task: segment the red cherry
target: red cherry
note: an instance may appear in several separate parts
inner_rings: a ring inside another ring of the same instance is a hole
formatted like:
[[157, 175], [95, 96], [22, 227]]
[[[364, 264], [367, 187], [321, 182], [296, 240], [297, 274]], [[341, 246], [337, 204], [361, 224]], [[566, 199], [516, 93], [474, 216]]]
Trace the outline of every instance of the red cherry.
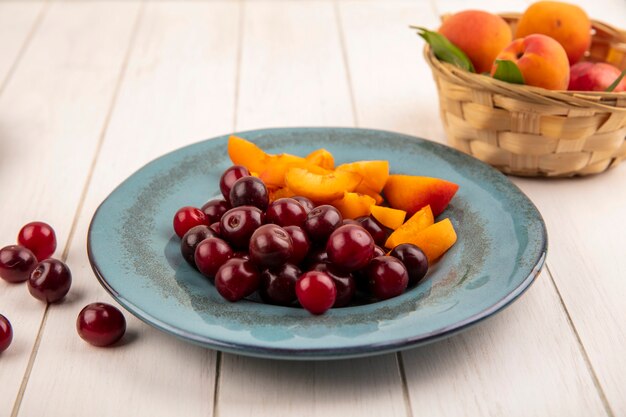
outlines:
[[31, 250], [39, 261], [49, 258], [55, 252], [57, 245], [56, 236], [52, 227], [46, 223], [42, 222], [32, 222], [23, 226], [19, 232], [17, 240], [19, 244]]
[[61, 300], [67, 293], [71, 286], [72, 278], [71, 273], [67, 265], [60, 261], [55, 259], [48, 259], [39, 263], [30, 275], [28, 282], [28, 289], [32, 296], [42, 301], [52, 303]]
[[17, 283], [26, 281], [37, 264], [37, 259], [31, 250], [19, 245], [11, 245], [0, 249], [0, 278], [12, 283]]
[[208, 219], [205, 213], [201, 210], [197, 208], [189, 206], [185, 206], [178, 210], [175, 215], [173, 221], [173, 226], [176, 233], [181, 239], [187, 231], [196, 226], [201, 225], [209, 225]]
[[334, 281], [327, 273], [318, 271], [310, 271], [303, 274], [296, 283], [296, 294], [299, 301], [303, 308], [316, 315], [322, 314], [332, 307], [336, 300], [336, 287]]
[[76, 325], [79, 336], [84, 340], [92, 345], [101, 347], [110, 345], [118, 341], [124, 335], [126, 328], [126, 322], [124, 317], [120, 310], [113, 306], [105, 303], [92, 303], [83, 308], [79, 314], [77, 320]]
[[0, 353], [6, 350], [10, 345], [12, 341], [13, 337], [13, 332], [12, 327], [8, 319], [0, 313]]

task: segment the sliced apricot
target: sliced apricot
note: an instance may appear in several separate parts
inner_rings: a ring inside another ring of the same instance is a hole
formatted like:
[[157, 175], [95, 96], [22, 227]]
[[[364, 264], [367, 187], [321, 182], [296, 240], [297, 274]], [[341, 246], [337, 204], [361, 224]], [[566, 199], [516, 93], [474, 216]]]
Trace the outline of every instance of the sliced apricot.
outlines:
[[289, 168], [296, 167], [307, 169], [313, 172], [320, 173], [325, 173], [325, 170], [308, 162], [305, 158], [285, 153], [277, 155], [271, 155], [267, 158], [266, 166], [264, 170], [260, 172], [259, 177], [267, 186], [280, 188], [285, 185], [284, 177], [286, 172]]
[[366, 186], [375, 192], [380, 193], [385, 185], [389, 174], [389, 162], [382, 160], [374, 160], [370, 161], [357, 161], [340, 165], [335, 169], [337, 170], [353, 172], [360, 174], [363, 178], [363, 185]]
[[322, 174], [315, 173], [303, 168], [291, 168], [286, 171], [285, 180], [286, 186], [298, 195], [306, 197], [317, 203], [329, 203], [343, 197], [344, 192], [352, 192], [361, 181], [361, 176], [355, 173], [346, 171], [332, 171]]
[[338, 209], [344, 218], [353, 219], [363, 216], [369, 216], [371, 207], [375, 205], [375, 200], [369, 196], [352, 192], [345, 192], [342, 198], [331, 202], [331, 205]]
[[250, 171], [260, 173], [265, 170], [270, 155], [265, 152], [255, 144], [247, 140], [231, 134], [228, 141], [228, 153], [231, 160], [235, 165], [241, 165], [245, 167]]
[[423, 250], [428, 259], [430, 265], [441, 257], [449, 248], [453, 246], [457, 239], [457, 236], [453, 226], [450, 220], [446, 218], [426, 228], [414, 235], [406, 242], [401, 243], [410, 243], [414, 244]]
[[388, 207], [376, 206], [371, 207], [371, 215], [382, 224], [390, 229], [394, 230], [401, 226], [404, 222], [406, 216], [406, 212], [404, 210], [400, 210]]
[[294, 197], [297, 194], [295, 193], [287, 187], [283, 187], [274, 190], [270, 190], [269, 192], [269, 196], [270, 202], [272, 202], [280, 198]]
[[363, 181], [355, 188], [354, 192], [361, 194], [367, 195], [371, 197], [375, 200], [377, 206], [383, 203], [384, 199], [381, 194], [380, 194], [365, 185]]
[[442, 179], [422, 176], [398, 175], [389, 175], [383, 191], [384, 195], [391, 207], [404, 210], [411, 215], [429, 204], [435, 217], [443, 212], [455, 194], [459, 187], [457, 184]]
[[403, 225], [398, 228], [390, 235], [385, 243], [385, 248], [392, 249], [402, 243], [408, 243], [416, 234], [434, 224], [434, 217], [430, 206], [428, 205], [417, 212], [406, 221]]
[[334, 158], [332, 154], [326, 149], [321, 148], [314, 151], [307, 155], [305, 159], [309, 162], [322, 168], [329, 170], [334, 170]]

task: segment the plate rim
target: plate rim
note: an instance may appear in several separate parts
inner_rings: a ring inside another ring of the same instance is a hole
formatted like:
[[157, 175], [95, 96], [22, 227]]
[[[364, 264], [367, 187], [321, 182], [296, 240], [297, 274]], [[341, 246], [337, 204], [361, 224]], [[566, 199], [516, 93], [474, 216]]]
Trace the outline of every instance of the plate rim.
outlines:
[[[548, 248], [548, 237], [546, 225], [542, 215], [532, 200], [514, 183], [506, 175], [480, 160], [444, 144], [419, 137], [386, 130], [365, 128], [321, 126], [303, 127], [286, 127], [255, 129], [230, 133], [194, 142], [169, 151], [145, 163], [117, 185], [98, 206], [90, 221], [87, 234], [87, 252], [90, 265], [100, 285], [127, 311], [145, 323], [177, 338], [198, 345], [230, 353], [269, 359], [296, 360], [329, 360], [355, 358], [381, 354], [403, 350], [434, 342], [465, 330], [505, 309], [521, 296], [534, 282], [544, 267]], [[371, 343], [346, 347], [314, 348], [309, 349], [295, 348], [262, 347], [242, 342], [232, 343], [219, 340], [208, 336], [186, 331], [162, 321], [137, 306], [114, 289], [103, 275], [92, 249], [94, 223], [106, 202], [133, 176], [148, 166], [186, 148], [234, 134], [242, 136], [252, 133], [257, 134], [267, 132], [316, 130], [366, 131], [371, 133], [401, 136], [407, 139], [426, 142], [461, 155], [486, 167], [505, 178], [507, 182], [526, 198], [536, 213], [540, 226], [541, 245], [536, 260], [529, 262], [534, 265], [528, 275], [511, 291], [486, 308], [451, 325], [441, 327], [432, 331], [410, 337], [393, 339], [380, 343]]]

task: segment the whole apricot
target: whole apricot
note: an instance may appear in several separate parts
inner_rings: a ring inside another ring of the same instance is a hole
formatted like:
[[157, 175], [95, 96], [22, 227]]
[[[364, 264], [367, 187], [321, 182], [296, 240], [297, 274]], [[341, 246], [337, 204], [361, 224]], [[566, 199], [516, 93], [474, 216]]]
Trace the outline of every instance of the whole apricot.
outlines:
[[[516, 63], [524, 79], [525, 85], [540, 87], [552, 90], [566, 90], [569, 82], [569, 64], [567, 56], [563, 47], [555, 40], [545, 35], [535, 34], [524, 38], [516, 39], [510, 44], [497, 56], [496, 60], [507, 60]], [[492, 70], [492, 76], [495, 72], [497, 63], [495, 63]]]
[[520, 19], [516, 31], [515, 38], [522, 38], [532, 34], [542, 34], [552, 37], [562, 45], [566, 52], [571, 66], [579, 61], [588, 49], [591, 43], [591, 23], [588, 16], [584, 10], [576, 5], [554, 1], [540, 1], [529, 6]]
[[445, 19], [438, 32], [445, 36], [449, 41], [463, 51], [471, 61], [477, 73], [489, 72], [496, 57], [501, 50], [511, 42], [512, 34], [509, 25], [499, 16], [487, 12], [475, 10], [467, 10], [455, 14]]

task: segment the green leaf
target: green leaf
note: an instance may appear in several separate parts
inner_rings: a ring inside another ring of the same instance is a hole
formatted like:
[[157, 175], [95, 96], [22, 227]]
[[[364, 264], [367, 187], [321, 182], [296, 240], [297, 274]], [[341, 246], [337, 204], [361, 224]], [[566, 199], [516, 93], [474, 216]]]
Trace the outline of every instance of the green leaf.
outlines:
[[430, 31], [422, 27], [411, 26], [412, 29], [418, 30], [418, 35], [424, 39], [431, 47], [436, 57], [440, 60], [454, 65], [460, 68], [471, 72], [475, 72], [473, 65], [465, 53], [453, 44], [444, 36], [436, 32]]
[[619, 77], [604, 91], [607, 92], [612, 92], [618, 86], [621, 81], [626, 75], [626, 70], [623, 70]]
[[493, 76], [493, 78], [503, 81], [516, 84], [523, 84], [525, 83], [521, 72], [518, 67], [513, 61], [507, 60], [496, 60], [496, 70]]

